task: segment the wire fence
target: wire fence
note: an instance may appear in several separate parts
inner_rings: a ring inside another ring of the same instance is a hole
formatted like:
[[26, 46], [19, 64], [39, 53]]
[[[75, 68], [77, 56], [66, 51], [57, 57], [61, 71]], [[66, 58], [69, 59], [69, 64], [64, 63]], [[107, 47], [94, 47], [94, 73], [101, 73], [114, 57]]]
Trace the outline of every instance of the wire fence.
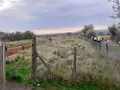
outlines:
[[[112, 88], [116, 86], [120, 88], [120, 47], [117, 45], [112, 45], [104, 43], [98, 43], [88, 40], [90, 39], [82, 38], [83, 39], [73, 37], [69, 38], [70, 37], [51, 37], [53, 38], [49, 42], [36, 46], [37, 55], [38, 55], [36, 59], [37, 62], [36, 73], [35, 77], [36, 76], [42, 79], [49, 79], [62, 78], [65, 80], [72, 81], [83, 82], [81, 81], [89, 82], [97, 84], [103, 84], [104, 86], [108, 86]], [[36, 43], [38, 43], [40, 42], [39, 38], [38, 38]], [[39, 59], [42, 58], [45, 64]], [[45, 63], [46, 64], [48, 68], [46, 68]], [[47, 69], [49, 68], [50, 70]]]
[[120, 45], [119, 45], [115, 43], [111, 43], [110, 41], [104, 42], [104, 41], [99, 43], [86, 38], [82, 38], [82, 40], [84, 40], [91, 44], [95, 49], [103, 54], [108, 56], [109, 57], [113, 59], [120, 60]]

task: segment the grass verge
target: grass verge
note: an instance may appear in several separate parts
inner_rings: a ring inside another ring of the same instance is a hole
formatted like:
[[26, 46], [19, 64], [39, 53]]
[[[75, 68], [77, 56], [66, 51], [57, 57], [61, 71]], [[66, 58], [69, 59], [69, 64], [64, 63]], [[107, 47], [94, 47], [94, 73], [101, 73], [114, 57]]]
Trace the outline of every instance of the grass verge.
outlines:
[[27, 85], [31, 85], [35, 88], [33, 89], [40, 90], [38, 89], [43, 88], [43, 90], [45, 89], [46, 90], [110, 90], [108, 89], [107, 88], [98, 86], [89, 82], [77, 82], [79, 83], [74, 82], [66, 81], [58, 77], [57, 79], [49, 80], [45, 80], [34, 78], [31, 79], [30, 76], [31, 71], [30, 73], [29, 61], [24, 61], [23, 63], [23, 61], [19, 59], [20, 60], [15, 61], [17, 60], [8, 63], [6, 66], [6, 75], [8, 80], [16, 81], [17, 82], [21, 84], [27, 86]]

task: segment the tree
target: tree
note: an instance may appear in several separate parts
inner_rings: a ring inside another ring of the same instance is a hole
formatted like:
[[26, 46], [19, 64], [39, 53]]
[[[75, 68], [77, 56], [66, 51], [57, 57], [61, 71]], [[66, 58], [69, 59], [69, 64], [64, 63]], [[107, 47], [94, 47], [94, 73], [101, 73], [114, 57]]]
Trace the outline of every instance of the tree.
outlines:
[[120, 31], [120, 21], [117, 25], [117, 29], [119, 33]]
[[17, 31], [16, 33], [12, 32], [14, 33], [7, 33], [3, 35], [1, 39], [4, 40], [15, 41], [27, 39], [33, 39], [31, 38], [35, 36], [35, 34], [34, 33], [30, 31], [26, 31], [22, 33], [22, 32]]
[[96, 34], [94, 30], [94, 26], [91, 24], [88, 25], [85, 25], [82, 31], [81, 30], [81, 35], [89, 38], [91, 36], [97, 35]]
[[[113, 24], [112, 26], [108, 28], [111, 33], [112, 34], [111, 39], [118, 43], [120, 40], [120, 21], [117, 25]], [[115, 13], [116, 14], [112, 14], [110, 17], [114, 19], [118, 19], [116, 18], [120, 19], [120, 1], [118, 0], [108, 0], [109, 2], [113, 2], [114, 3], [112, 7]]]
[[94, 30], [89, 30], [88, 32], [87, 30], [86, 37], [91, 38], [92, 36], [96, 36], [96, 34]]
[[22, 32], [17, 31], [14, 36], [15, 39], [18, 40], [22, 40], [23, 39], [22, 34]]
[[108, 29], [112, 35], [112, 36], [116, 36], [118, 32], [117, 33], [116, 25], [114, 24], [110, 26], [109, 25]]
[[110, 35], [108, 36], [112, 35], [109, 31], [106, 35]]
[[106, 35], [102, 32], [99, 32], [98, 35], [102, 35], [100, 36]]
[[35, 35], [33, 32], [29, 31], [25, 31], [23, 34], [24, 39], [32, 39]]
[[112, 14], [111, 16], [108, 16], [114, 19], [115, 19], [119, 18], [120, 20], [120, 1], [118, 0], [108, 0], [108, 2], [113, 2], [114, 3], [112, 7], [115, 13], [116, 14]]
[[85, 33], [89, 30], [93, 30], [94, 26], [91, 24], [89, 25], [85, 25], [83, 31], [83, 33]]
[[119, 28], [118, 25], [112, 24], [114, 25], [109, 26], [108, 28], [111, 34], [112, 34], [110, 38], [114, 41], [118, 43], [119, 40], [120, 42], [120, 33], [118, 29], [116, 28]]

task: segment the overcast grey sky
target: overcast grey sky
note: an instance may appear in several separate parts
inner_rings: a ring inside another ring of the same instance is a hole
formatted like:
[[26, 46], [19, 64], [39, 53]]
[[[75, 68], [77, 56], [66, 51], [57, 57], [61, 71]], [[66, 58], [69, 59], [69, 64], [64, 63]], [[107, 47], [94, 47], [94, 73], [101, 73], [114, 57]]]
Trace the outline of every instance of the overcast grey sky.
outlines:
[[81, 28], [85, 25], [90, 24], [92, 24], [97, 27], [97, 26], [106, 27], [111, 24], [112, 19], [107, 16], [113, 14], [112, 5], [112, 3], [109, 3], [108, 0], [0, 0], [0, 30], [23, 30], [48, 30], [57, 29], [57, 30], [61, 28]]

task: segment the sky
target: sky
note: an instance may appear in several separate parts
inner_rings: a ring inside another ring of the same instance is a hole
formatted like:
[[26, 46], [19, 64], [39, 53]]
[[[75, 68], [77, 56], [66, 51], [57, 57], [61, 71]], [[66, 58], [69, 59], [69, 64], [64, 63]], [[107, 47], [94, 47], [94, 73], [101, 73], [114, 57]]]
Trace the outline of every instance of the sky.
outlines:
[[108, 2], [108, 0], [0, 0], [0, 31], [8, 32], [19, 31], [23, 31], [30, 30], [34, 32], [36, 34], [45, 34], [54, 33], [69, 32], [73, 32], [81, 30], [83, 27], [84, 29], [84, 25], [92, 24], [95, 26], [95, 30], [103, 29], [107, 29], [108, 25], [110, 25], [113, 23], [110, 21], [116, 22], [107, 16], [110, 15], [112, 15], [114, 13], [112, 9], [112, 7], [113, 3]]

